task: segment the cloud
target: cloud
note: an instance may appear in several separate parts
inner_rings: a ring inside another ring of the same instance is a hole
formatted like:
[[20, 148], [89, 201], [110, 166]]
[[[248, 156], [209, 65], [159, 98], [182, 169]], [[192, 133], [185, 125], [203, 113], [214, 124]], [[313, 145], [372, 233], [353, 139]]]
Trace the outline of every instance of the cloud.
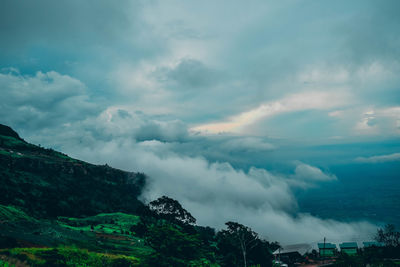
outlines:
[[264, 151], [268, 151], [273, 150], [277, 147], [276, 146], [270, 143], [265, 141], [264, 139], [257, 137], [242, 137], [238, 138], [235, 138], [225, 141], [220, 144], [220, 148], [226, 151], [233, 152], [245, 152]]
[[189, 138], [189, 137], [186, 125], [181, 121], [174, 119], [169, 119], [164, 116], [154, 116], [148, 115], [129, 106], [112, 106], [107, 108], [96, 117], [92, 117], [85, 121], [84, 124], [92, 133], [104, 140], [111, 140], [115, 138], [128, 138], [140, 142], [153, 140], [163, 142], [182, 142]]
[[394, 154], [383, 155], [367, 157], [359, 157], [355, 159], [357, 162], [366, 163], [376, 163], [393, 162], [400, 161], [400, 153], [392, 153]]
[[391, 136], [400, 134], [400, 107], [396, 106], [395, 107], [379, 108], [372, 108], [361, 113], [362, 115], [354, 127], [354, 132], [360, 135], [384, 135]]
[[253, 124], [265, 118], [275, 116], [282, 113], [293, 112], [305, 110], [328, 110], [337, 107], [342, 106], [348, 102], [348, 97], [345, 93], [335, 92], [337, 93], [325, 92], [305, 92], [287, 96], [280, 100], [266, 103], [258, 107], [242, 113], [238, 115], [233, 116], [226, 121], [196, 126], [191, 128], [191, 131], [196, 132], [196, 131], [214, 134], [224, 132], [241, 132], [246, 131], [245, 127]]
[[182, 59], [178, 64], [178, 65], [171, 69], [161, 70], [165, 72], [164, 79], [168, 79], [172, 81], [172, 84], [168, 86], [172, 89], [188, 90], [201, 88], [205, 91], [208, 87], [217, 83], [219, 79], [219, 76], [217, 72], [205, 66], [201, 61], [192, 59]]
[[185, 124], [177, 120], [173, 120], [175, 121], [170, 121], [166, 122], [162, 121], [151, 121], [147, 122], [139, 128], [135, 135], [136, 140], [141, 141], [152, 140], [156, 140], [168, 142], [179, 141], [183, 141], [188, 138], [188, 132]]
[[[10, 2], [2, 3], [0, 19], [3, 49], [0, 55], [1, 66], [17, 65], [24, 73], [36, 73], [37, 69], [52, 70], [76, 78], [86, 85], [88, 93], [108, 100], [97, 104], [102, 106], [131, 105], [149, 114], [167, 114], [189, 125], [195, 130], [212, 133], [229, 132], [262, 136], [268, 128], [275, 128], [277, 133], [287, 132], [294, 135], [302, 130], [317, 135], [320, 129], [304, 130], [310, 127], [300, 125], [289, 131], [283, 126], [266, 124], [262, 129], [254, 129], [269, 119], [287, 113], [297, 113], [300, 122], [302, 117], [301, 111], [309, 110], [316, 114], [332, 111], [329, 107], [330, 102], [322, 99], [321, 95], [327, 94], [329, 99], [336, 100], [336, 94], [345, 95], [345, 103], [335, 107], [339, 108], [348, 105], [366, 108], [373, 103], [380, 107], [394, 106], [398, 95], [398, 36], [395, 30], [399, 20], [392, 14], [390, 6], [396, 7], [396, 3], [377, 4], [372, 2], [356, 3], [350, 7], [343, 2], [329, 4], [329, 8], [320, 4], [302, 6], [297, 3], [265, 3], [259, 2], [249, 5], [234, 1], [222, 17], [220, 11], [228, 8], [221, 2], [211, 7], [206, 3], [184, 3], [178, 0], [174, 6], [161, 1], [141, 2], [123, 1], [114, 6], [102, 1], [82, 5], [76, 0], [57, 5], [49, 1], [42, 0], [35, 3], [24, 1], [20, 6]], [[334, 130], [334, 136], [347, 136], [356, 123], [349, 126], [348, 118], [341, 118], [345, 122], [338, 125], [322, 119], [315, 122], [328, 132]], [[390, 52], [383, 54], [369, 45], [384, 40]], [[287, 99], [295, 95], [301, 101], [301, 95], [307, 96], [306, 104], [311, 107], [296, 108], [296, 101]], [[314, 98], [327, 106], [322, 108], [313, 102]], [[385, 130], [375, 131], [374, 135], [381, 135]], [[381, 27], [382, 23], [387, 23], [388, 27]], [[355, 57], [348, 57], [350, 52]]]
[[332, 181], [336, 181], [337, 177], [335, 175], [327, 173], [322, 172], [320, 169], [300, 162], [301, 163], [298, 163], [295, 169], [295, 173], [292, 175], [290, 177], [289, 183], [293, 186], [295, 186], [303, 188], [311, 187], [317, 185], [318, 183]]
[[11, 1], [6, 1], [1, 3], [0, 14], [0, 21], [3, 40], [2, 47], [6, 46], [9, 50], [12, 46], [16, 47], [27, 46], [34, 44], [46, 43], [62, 45], [62, 43], [87, 45], [91, 43], [109, 44], [117, 41], [121, 42], [121, 33], [127, 31], [132, 25], [132, 19], [137, 16], [139, 4], [123, 0], [117, 5], [113, 5], [106, 1], [90, 1], [86, 3], [81, 3], [75, 0], [57, 4], [49, 0], [41, 0], [34, 3], [27, 1], [23, 1], [18, 4]]
[[378, 58], [387, 60], [388, 61], [396, 60], [400, 57], [399, 40], [400, 42], [398, 32], [394, 32], [400, 25], [400, 20], [395, 10], [399, 8], [399, 2], [394, 0], [390, 0], [383, 2], [378, 2], [372, 1], [357, 12], [357, 16], [353, 16], [346, 21], [347, 23], [341, 26], [341, 33], [343, 34], [344, 48], [346, 48], [343, 54], [349, 58], [352, 62], [369, 62]]
[[3, 122], [20, 128], [38, 128], [58, 126], [81, 120], [88, 116], [95, 114], [98, 109], [94, 104], [90, 102], [86, 92], [86, 86], [80, 81], [67, 75], [63, 75], [53, 71], [44, 73], [39, 71], [34, 76], [26, 75], [22, 75], [15, 71], [10, 71], [6, 73], [0, 73], [0, 87], [2, 91], [2, 96], [0, 102], [1, 107], [0, 112]]
[[326, 174], [324, 173], [319, 169], [315, 167], [305, 164], [300, 164], [296, 166], [295, 173], [294, 177], [297, 179], [301, 179], [313, 181], [326, 181], [335, 180], [337, 179], [334, 175], [330, 174]]
[[[197, 218], [199, 224], [212, 226], [218, 229], [223, 228], [225, 222], [231, 220], [238, 221], [249, 226], [270, 240], [277, 240], [282, 243], [305, 242], [313, 242], [321, 239], [325, 236], [331, 240], [351, 240], [355, 238], [363, 238], [368, 239], [370, 234], [375, 231], [375, 226], [365, 222], [344, 223], [332, 220], [322, 220], [307, 214], [298, 213], [296, 198], [292, 191], [298, 188], [301, 181], [304, 188], [334, 180], [335, 176], [321, 171], [319, 168], [302, 163], [297, 164], [293, 175], [284, 175], [261, 168], [252, 167], [247, 171], [234, 168], [228, 162], [211, 162], [203, 157], [197, 156], [186, 156], [174, 152], [173, 146], [181, 145], [177, 143], [168, 143], [155, 140], [139, 142], [129, 137], [134, 135], [129, 127], [124, 130], [118, 129], [112, 139], [98, 139], [93, 143], [83, 146], [70, 139], [66, 153], [76, 153], [78, 146], [80, 158], [99, 163], [107, 163], [122, 169], [145, 172], [148, 176], [148, 182], [142, 196], [145, 201], [149, 201], [163, 195], [167, 195], [176, 199]], [[97, 121], [98, 129], [101, 133], [108, 132], [104, 127], [112, 129], [116, 128], [112, 123], [112, 118], [108, 117], [108, 121], [102, 121], [107, 117]], [[102, 128], [101, 121], [107, 125]], [[91, 136], [91, 132], [84, 134]]]
[[252, 168], [247, 172], [233, 169], [228, 163], [210, 163], [201, 158], [182, 157], [175, 154], [171, 154], [167, 157], [141, 151], [139, 155], [133, 156], [122, 165], [134, 163], [136, 169], [142, 170], [149, 175], [149, 182], [143, 197], [148, 201], [163, 195], [168, 195], [180, 201], [198, 220], [200, 224], [222, 228], [224, 223], [229, 220], [239, 221], [249, 226], [271, 240], [277, 240], [283, 243], [292, 242], [313, 242], [326, 236], [332, 240], [350, 239], [361, 236], [365, 238], [376, 229], [368, 223], [342, 223], [331, 220], [321, 220], [306, 214], [297, 214], [296, 209], [297, 203], [291, 190], [293, 185], [290, 181], [296, 177], [298, 183], [301, 178], [304, 184], [314, 184], [334, 179], [334, 176], [322, 173], [318, 168], [306, 165], [300, 165], [296, 168], [295, 177], [286, 178], [280, 175], [273, 174], [264, 169]]

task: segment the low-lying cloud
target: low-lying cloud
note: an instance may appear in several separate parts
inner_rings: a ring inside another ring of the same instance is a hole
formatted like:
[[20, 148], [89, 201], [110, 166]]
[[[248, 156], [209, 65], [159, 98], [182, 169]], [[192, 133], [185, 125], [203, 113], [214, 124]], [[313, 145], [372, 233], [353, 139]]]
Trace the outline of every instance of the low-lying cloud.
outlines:
[[395, 153], [391, 154], [385, 155], [380, 155], [368, 157], [360, 157], [356, 158], [357, 163], [358, 162], [365, 163], [378, 163], [389, 162], [393, 162], [400, 161], [400, 153]]
[[313, 187], [317, 185], [322, 182], [336, 181], [337, 177], [332, 174], [323, 172], [322, 170], [316, 167], [306, 164], [299, 162], [295, 168], [294, 174], [289, 176], [289, 182], [292, 186], [296, 187], [305, 188]]
[[[297, 165], [294, 177], [274, 174], [264, 169], [252, 168], [247, 172], [235, 169], [228, 163], [209, 162], [203, 158], [183, 157], [173, 153], [159, 155], [154, 148], [158, 146], [161, 152], [166, 144], [158, 142], [150, 144], [136, 143], [138, 144], [129, 143], [119, 146], [112, 143], [97, 149], [95, 153], [103, 160], [112, 158], [111, 165], [126, 169], [144, 171], [148, 176], [148, 183], [142, 196], [145, 201], [150, 201], [165, 194], [176, 199], [197, 218], [199, 224], [222, 228], [225, 222], [231, 220], [244, 223], [271, 240], [277, 240], [283, 243], [308, 242], [314, 242], [326, 237], [332, 240], [353, 240], [361, 237], [368, 239], [375, 230], [374, 226], [366, 222], [344, 223], [332, 220], [323, 220], [307, 214], [297, 213], [297, 202], [292, 192], [292, 186], [296, 187], [300, 184], [304, 187], [308, 187], [325, 180], [332, 180], [334, 176], [325, 174], [317, 168], [303, 164]], [[297, 183], [292, 183], [295, 178]], [[93, 158], [89, 154], [87, 158]], [[151, 149], [146, 148], [150, 145]]]
[[[199, 224], [212, 226], [218, 229], [224, 227], [224, 223], [230, 220], [240, 222], [249, 226], [270, 240], [276, 240], [282, 243], [315, 242], [325, 237], [331, 240], [352, 240], [361, 238], [368, 239], [375, 230], [375, 226], [365, 222], [344, 223], [333, 220], [324, 220], [307, 214], [299, 213], [295, 196], [293, 190], [301, 190], [327, 182], [335, 181], [336, 177], [332, 174], [327, 173], [316, 167], [300, 162], [296, 163], [292, 174], [283, 174], [269, 171], [264, 168], [250, 167], [247, 171], [235, 168], [228, 162], [212, 162], [201, 156], [188, 156], [175, 152], [183, 144], [178, 141], [170, 142], [148, 138], [142, 138], [146, 141], [135, 140], [136, 132], [142, 128], [128, 125], [140, 125], [145, 115], [110, 108], [96, 119], [96, 129], [85, 133], [90, 136], [96, 132], [100, 137], [94, 142], [88, 142], [84, 145], [72, 142], [63, 150], [71, 154], [92, 162], [107, 163], [113, 166], [127, 170], [145, 172], [148, 176], [148, 181], [141, 198], [146, 202], [166, 194], [176, 199], [197, 218]], [[250, 139], [250, 143], [261, 141], [257, 139]], [[185, 142], [191, 142], [190, 136]], [[232, 150], [236, 146], [228, 146]]]

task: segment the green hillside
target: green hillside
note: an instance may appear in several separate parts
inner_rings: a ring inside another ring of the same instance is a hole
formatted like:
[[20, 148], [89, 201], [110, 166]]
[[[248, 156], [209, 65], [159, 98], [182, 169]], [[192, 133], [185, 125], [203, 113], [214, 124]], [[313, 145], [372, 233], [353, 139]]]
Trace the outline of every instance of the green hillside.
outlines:
[[140, 173], [131, 173], [112, 168], [107, 165], [103, 166], [95, 165], [71, 158], [62, 153], [27, 143], [22, 139], [9, 127], [0, 124], [0, 204], [19, 206], [26, 212], [34, 216], [42, 218], [54, 218], [58, 216], [72, 216], [77, 217], [93, 215], [100, 213], [117, 211], [133, 213], [143, 205], [136, 197], [140, 194], [145, 182], [145, 176]]

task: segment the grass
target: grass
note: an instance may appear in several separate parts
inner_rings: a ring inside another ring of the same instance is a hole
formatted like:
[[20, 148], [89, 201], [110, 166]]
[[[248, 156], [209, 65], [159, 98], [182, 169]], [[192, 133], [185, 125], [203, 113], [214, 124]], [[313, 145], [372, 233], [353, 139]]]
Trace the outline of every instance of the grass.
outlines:
[[[0, 135], [0, 150], [0, 154], [7, 156], [16, 157], [40, 158], [44, 158], [52, 161], [56, 160], [72, 162], [79, 163], [83, 163], [78, 160], [72, 158], [62, 153], [56, 151], [52, 149], [48, 149], [31, 144], [28, 143], [13, 137]], [[15, 150], [20, 152], [13, 151]]]
[[[98, 253], [120, 254], [129, 257], [142, 257], [150, 254], [154, 251], [144, 244], [144, 240], [137, 237], [134, 232], [130, 231], [131, 226], [137, 224], [139, 220], [138, 216], [121, 213], [104, 213], [94, 216], [83, 218], [60, 217], [56, 220], [38, 220], [29, 216], [21, 210], [13, 206], [8, 206], [0, 205], [0, 225], [3, 233], [15, 240], [18, 247], [33, 246], [40, 247], [52, 247], [61, 245], [68, 246], [74, 246], [86, 249]], [[0, 244], [2, 243], [0, 236]]]
[[13, 206], [8, 206], [0, 205], [0, 220], [3, 221], [13, 221], [11, 222], [20, 221], [27, 221], [36, 222], [37, 220], [28, 215], [24, 212], [18, 208]]
[[[86, 249], [84, 249], [73, 247], [58, 247], [56, 248], [22, 248], [6, 249], [0, 250], [0, 254], [5, 256], [12, 259], [17, 259], [24, 262], [32, 266], [140, 266], [140, 259], [132, 256], [119, 255], [104, 253], [91, 252]], [[3, 263], [5, 266], [4, 260]]]
[[19, 146], [18, 147], [24, 146], [27, 147], [32, 147], [33, 145], [28, 144], [30, 143], [23, 142], [23, 141], [13, 137], [9, 136], [0, 135], [0, 141], [2, 144], [2, 146], [13, 147]]
[[104, 213], [89, 217], [83, 218], [79, 218], [59, 217], [58, 220], [59, 225], [65, 228], [77, 231], [86, 235], [91, 239], [90, 244], [97, 244], [96, 247], [91, 246], [91, 249], [98, 251], [107, 251], [113, 253], [128, 255], [137, 255], [141, 256], [151, 254], [152, 249], [144, 245], [144, 241], [134, 235], [134, 233], [130, 231], [131, 226], [137, 224], [139, 220], [138, 216], [118, 212], [116, 213]]
[[104, 213], [89, 217], [83, 218], [58, 217], [59, 224], [63, 226], [71, 229], [87, 231], [95, 231], [107, 234], [115, 234], [117, 233], [123, 235], [130, 234], [130, 226], [135, 225], [140, 221], [138, 216], [117, 212], [118, 213]]
[[15, 265], [9, 263], [0, 259], [0, 267], [14, 267]]

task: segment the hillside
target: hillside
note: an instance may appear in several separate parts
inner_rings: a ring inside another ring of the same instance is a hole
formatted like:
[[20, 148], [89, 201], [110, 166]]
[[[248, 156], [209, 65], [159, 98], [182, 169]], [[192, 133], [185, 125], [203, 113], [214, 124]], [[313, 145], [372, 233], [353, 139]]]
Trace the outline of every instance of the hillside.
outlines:
[[143, 205], [137, 198], [145, 183], [145, 174], [127, 172], [112, 168], [106, 165], [100, 166], [71, 158], [64, 154], [53, 150], [30, 144], [20, 138], [18, 134], [9, 127], [4, 125], [0, 125], [0, 204], [17, 206], [34, 217], [45, 218], [54, 218], [58, 216], [69, 216], [80, 217], [115, 211], [133, 213]]

